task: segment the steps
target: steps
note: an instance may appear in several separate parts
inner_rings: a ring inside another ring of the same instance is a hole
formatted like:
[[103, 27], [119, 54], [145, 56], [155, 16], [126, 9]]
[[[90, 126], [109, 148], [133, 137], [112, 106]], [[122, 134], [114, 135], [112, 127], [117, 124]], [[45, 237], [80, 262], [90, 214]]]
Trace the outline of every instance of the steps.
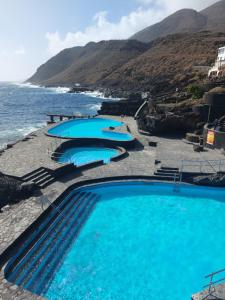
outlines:
[[39, 168], [23, 176], [21, 179], [26, 182], [32, 181], [33, 182], [40, 188], [44, 188], [46, 187], [55, 181], [55, 177], [52, 170], [42, 167]]
[[16, 256], [7, 265], [5, 273], [5, 277], [12, 283], [19, 285], [28, 290], [39, 295], [43, 294], [61, 262], [71, 244], [77, 236], [88, 217], [93, 210], [100, 197], [96, 194], [88, 192], [76, 192], [78, 193], [73, 193], [66, 197], [57, 208], [53, 210], [37, 230], [33, 234]]
[[162, 167], [158, 169], [154, 172], [154, 175], [157, 180], [161, 180], [174, 181], [174, 180], [178, 181], [180, 179], [180, 175], [179, 168], [166, 167]]

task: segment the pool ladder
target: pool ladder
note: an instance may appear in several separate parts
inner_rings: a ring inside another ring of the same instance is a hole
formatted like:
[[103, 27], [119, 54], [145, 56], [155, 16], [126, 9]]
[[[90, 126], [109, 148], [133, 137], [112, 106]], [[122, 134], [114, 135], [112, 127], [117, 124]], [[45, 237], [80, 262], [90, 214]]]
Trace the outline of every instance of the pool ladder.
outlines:
[[[205, 276], [205, 278], [210, 280], [209, 284], [206, 285], [202, 288], [208, 288], [208, 290], [206, 296], [201, 300], [210, 299], [220, 299], [214, 294], [216, 293], [216, 289], [215, 285], [216, 285], [225, 281], [225, 274], [222, 278], [215, 280], [214, 281], [214, 276], [223, 273], [225, 273], [225, 269], [221, 269], [221, 270], [214, 272], [211, 273]], [[214, 298], [211, 298], [212, 297]]]

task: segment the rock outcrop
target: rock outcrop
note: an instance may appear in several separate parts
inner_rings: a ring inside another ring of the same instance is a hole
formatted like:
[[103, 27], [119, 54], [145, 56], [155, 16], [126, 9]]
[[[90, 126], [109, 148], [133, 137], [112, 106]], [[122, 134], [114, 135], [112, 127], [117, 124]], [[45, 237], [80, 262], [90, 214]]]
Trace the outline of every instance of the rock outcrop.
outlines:
[[2, 173], [0, 173], [0, 211], [5, 206], [11, 204], [16, 203], [23, 199], [25, 199], [30, 196], [31, 196], [35, 189], [35, 187], [34, 183], [30, 182], [31, 183], [24, 182], [18, 178], [11, 176], [6, 175]]

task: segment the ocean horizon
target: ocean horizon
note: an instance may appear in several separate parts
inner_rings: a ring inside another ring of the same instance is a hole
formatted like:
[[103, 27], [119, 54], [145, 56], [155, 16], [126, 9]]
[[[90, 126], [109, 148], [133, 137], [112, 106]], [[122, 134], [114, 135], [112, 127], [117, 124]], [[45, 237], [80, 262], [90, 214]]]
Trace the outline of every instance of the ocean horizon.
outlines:
[[95, 115], [100, 108], [102, 102], [107, 100], [99, 91], [75, 94], [67, 93], [69, 88], [62, 87], [46, 88], [28, 83], [6, 82], [0, 82], [0, 149], [5, 148], [8, 143], [16, 142], [32, 132], [33, 132], [45, 126], [48, 119], [46, 115], [48, 113], [62, 114]]

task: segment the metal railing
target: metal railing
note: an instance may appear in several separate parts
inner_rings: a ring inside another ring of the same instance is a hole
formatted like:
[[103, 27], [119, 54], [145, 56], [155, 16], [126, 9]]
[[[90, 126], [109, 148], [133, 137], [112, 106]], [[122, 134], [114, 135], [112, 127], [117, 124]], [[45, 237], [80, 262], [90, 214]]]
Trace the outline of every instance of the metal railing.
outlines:
[[[198, 161], [199, 160], [194, 161], [192, 160], [183, 160], [181, 161], [180, 170], [181, 174], [183, 172], [185, 167], [199, 167], [199, 170], [201, 174], [202, 172], [204, 167], [207, 168], [212, 169], [210, 170], [214, 173], [221, 172], [225, 166], [225, 159], [223, 160], [204, 160]], [[224, 169], [225, 171], [225, 168]]]
[[[202, 300], [206, 299], [212, 296], [213, 297], [215, 297], [214, 293], [216, 292], [215, 285], [219, 284], [217, 283], [223, 283], [221, 282], [225, 281], [225, 277], [221, 278], [222, 279], [218, 279], [214, 281], [214, 276], [222, 273], [225, 273], [225, 269], [221, 269], [221, 270], [214, 272], [211, 273], [205, 276], [206, 280], [208, 277], [210, 281], [209, 284], [206, 285], [202, 288], [208, 288], [208, 293]], [[223, 275], [225, 276], [225, 274]]]

